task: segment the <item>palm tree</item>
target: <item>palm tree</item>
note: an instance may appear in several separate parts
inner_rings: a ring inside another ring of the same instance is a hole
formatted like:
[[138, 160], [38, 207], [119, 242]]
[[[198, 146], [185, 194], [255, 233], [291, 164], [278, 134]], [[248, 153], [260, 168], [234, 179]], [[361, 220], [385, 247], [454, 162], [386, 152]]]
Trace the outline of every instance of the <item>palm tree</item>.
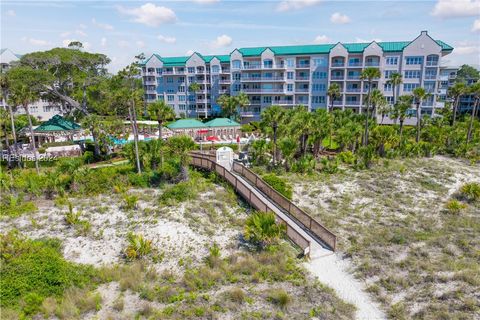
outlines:
[[313, 151], [315, 158], [320, 151], [324, 139], [328, 136], [330, 136], [330, 147], [332, 138], [331, 136], [332, 132], [332, 114], [327, 112], [327, 110], [323, 109], [318, 109], [312, 113], [312, 126], [309, 138], [313, 144]]
[[453, 111], [452, 126], [455, 125], [456, 120], [456, 116], [459, 103], [461, 96], [465, 94], [467, 91], [467, 87], [465, 83], [461, 82], [458, 82], [448, 89], [448, 94], [453, 100], [452, 107], [453, 105]]
[[363, 142], [364, 146], [368, 146], [368, 118], [370, 117], [369, 112], [370, 107], [369, 105], [371, 102], [370, 96], [372, 92], [372, 84], [374, 79], [380, 78], [381, 74], [380, 73], [380, 69], [371, 67], [368, 67], [363, 70], [361, 76], [360, 74], [360, 79], [363, 81], [367, 81], [368, 83], [367, 103], [366, 108], [367, 106], [367, 113], [365, 119], [365, 136]]
[[329, 111], [332, 112], [333, 110], [334, 102], [336, 98], [340, 97], [341, 94], [340, 87], [337, 83], [332, 83], [329, 87], [327, 93], [328, 96], [330, 100], [330, 107]]
[[[195, 98], [195, 109], [197, 112], [197, 104], [196, 106], [197, 99], [196, 92], [198, 92], [201, 88], [201, 87], [198, 83], [194, 82], [190, 84], [188, 88], [188, 91], [193, 93]], [[198, 112], [197, 115], [198, 117]]]
[[243, 92], [241, 92], [236, 96], [235, 97], [236, 103], [240, 109], [244, 111], [246, 107], [250, 105], [250, 101], [247, 94]]
[[297, 150], [297, 142], [293, 139], [289, 137], [285, 137], [279, 141], [279, 148], [281, 152], [284, 159], [284, 162], [285, 170], [288, 171], [290, 170], [290, 164]]
[[26, 114], [28, 121], [30, 136], [31, 147], [33, 151], [35, 163], [35, 167], [38, 175], [40, 173], [39, 168], [37, 153], [33, 128], [31, 117], [28, 105], [33, 102], [39, 100], [39, 94], [30, 87], [23, 83], [17, 83], [17, 85], [11, 88], [11, 93], [10, 97], [12, 104], [17, 105], [22, 105]]
[[222, 109], [222, 113], [224, 117], [231, 118], [235, 114], [235, 110], [237, 106], [236, 102], [234, 98], [228, 95], [221, 95], [217, 100], [217, 102], [220, 106]]
[[393, 109], [392, 112], [393, 117], [399, 119], [400, 126], [399, 131], [399, 145], [403, 145], [402, 144], [403, 127], [405, 119], [410, 116], [409, 115], [408, 111], [411, 107], [413, 102], [413, 96], [409, 95], [403, 95], [398, 98], [398, 100]]
[[376, 88], [372, 90], [369, 99], [368, 97], [366, 102], [371, 106], [372, 115], [376, 115], [377, 107], [379, 104], [383, 104], [386, 99], [382, 92], [377, 88]]
[[291, 114], [289, 130], [292, 136], [299, 137], [301, 144], [301, 150], [304, 156], [307, 151], [307, 144], [309, 135], [313, 126], [312, 122], [313, 118], [312, 113], [308, 111], [306, 107], [302, 106], [298, 106], [291, 110]]
[[413, 95], [416, 106], [416, 114], [417, 118], [416, 131], [416, 142], [418, 143], [420, 139], [420, 130], [421, 130], [420, 126], [421, 122], [421, 112], [420, 107], [422, 103], [430, 94], [422, 87], [418, 87], [413, 90]]
[[14, 111], [10, 103], [7, 103], [10, 87], [10, 83], [8, 78], [7, 75], [2, 73], [0, 78], [0, 82], [2, 99], [2, 105], [7, 106], [10, 119], [10, 124], [11, 128], [14, 147], [15, 156], [17, 159], [19, 167], [20, 165], [20, 160], [18, 157], [18, 149], [16, 132], [14, 116]]
[[378, 152], [381, 157], [384, 157], [386, 153], [385, 152], [385, 147], [386, 143], [391, 145], [395, 143], [396, 136], [395, 129], [391, 126], [376, 126], [372, 131], [372, 139], [377, 148]]
[[262, 112], [261, 116], [262, 122], [261, 120], [261, 125], [266, 133], [268, 134], [273, 141], [273, 165], [275, 166], [278, 159], [278, 155], [277, 136], [279, 125], [284, 121], [285, 115], [285, 109], [277, 105], [272, 105], [267, 108]]
[[162, 137], [162, 132], [163, 122], [171, 120], [175, 118], [175, 113], [173, 109], [167, 104], [163, 101], [155, 101], [148, 106], [148, 112], [152, 120], [156, 120], [158, 123], [159, 134], [158, 137], [161, 141]]
[[403, 81], [402, 76], [400, 73], [396, 72], [392, 72], [390, 75], [390, 77], [387, 83], [392, 85], [393, 99], [393, 105], [395, 105], [396, 101], [396, 89]]
[[471, 116], [468, 129], [466, 142], [468, 146], [471, 139], [473, 127], [474, 120], [476, 112], [476, 109], [479, 107], [480, 103], [480, 81], [478, 81], [469, 87], [469, 93], [473, 95], [474, 97], [474, 104], [473, 104]]
[[189, 179], [188, 170], [188, 166], [190, 159], [189, 152], [195, 148], [195, 144], [191, 137], [184, 135], [178, 135], [180, 136], [175, 136], [168, 139], [167, 144], [169, 148], [170, 153], [179, 160], [181, 171], [180, 177], [182, 181], [186, 181]]
[[275, 214], [271, 212], [256, 212], [251, 215], [246, 221], [244, 234], [246, 239], [257, 245], [262, 249], [274, 243], [284, 234], [285, 230], [285, 225], [276, 223]]
[[378, 112], [381, 116], [381, 123], [379, 124], [383, 124], [384, 118], [391, 113], [392, 107], [387, 103], [386, 99], [381, 99], [377, 104], [377, 110]]

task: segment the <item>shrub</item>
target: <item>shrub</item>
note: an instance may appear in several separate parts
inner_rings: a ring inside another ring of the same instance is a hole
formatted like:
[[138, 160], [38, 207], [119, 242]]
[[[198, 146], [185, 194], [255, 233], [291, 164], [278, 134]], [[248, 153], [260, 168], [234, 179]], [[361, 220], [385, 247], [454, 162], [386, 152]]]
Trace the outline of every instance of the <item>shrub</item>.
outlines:
[[127, 259], [130, 260], [134, 260], [142, 258], [150, 254], [153, 250], [152, 245], [152, 241], [144, 238], [143, 235], [137, 235], [130, 232], [127, 236], [128, 245], [124, 252]]
[[281, 307], [281, 308], [285, 308], [291, 301], [291, 299], [289, 295], [285, 290], [281, 289], [271, 289], [267, 294], [267, 300]]
[[241, 304], [245, 301], [246, 295], [244, 291], [240, 288], [234, 288], [226, 292], [228, 299], [236, 303]]
[[480, 200], [480, 183], [474, 182], [469, 183], [465, 184], [460, 188], [460, 192], [463, 197], [470, 201], [476, 201]]
[[322, 166], [321, 171], [325, 172], [326, 173], [333, 174], [338, 172], [338, 163], [336, 159], [334, 159], [322, 158], [321, 161]]
[[124, 204], [124, 209], [128, 210], [132, 210], [137, 208], [138, 196], [134, 195], [125, 195], [123, 196]]
[[246, 239], [252, 243], [262, 248], [270, 245], [276, 242], [284, 234], [285, 230], [285, 226], [282, 224], [277, 224], [274, 213], [270, 212], [265, 213], [261, 212], [256, 212], [251, 215], [246, 221], [244, 234]]
[[1, 200], [0, 207], [0, 216], [7, 216], [16, 217], [26, 213], [36, 212], [37, 208], [33, 202], [29, 201], [24, 201], [20, 196], [16, 196], [10, 195], [9, 196], [3, 195]]
[[458, 201], [459, 200], [452, 200], [448, 201], [445, 206], [449, 213], [455, 214], [459, 214], [465, 207], [466, 209], [466, 205]]
[[354, 165], [352, 164], [354, 164], [356, 160], [356, 156], [353, 152], [349, 151], [342, 151], [344, 152], [340, 152], [337, 156], [340, 161], [346, 164]]
[[293, 189], [291, 185], [285, 180], [275, 174], [269, 174], [261, 176], [263, 177], [261, 178], [269, 185], [274, 189], [284, 196], [288, 199], [291, 200], [293, 195]]
[[206, 262], [211, 268], [216, 267], [221, 263], [221, 258], [220, 260], [221, 255], [220, 248], [217, 244], [218, 243], [214, 243], [212, 247], [209, 248], [209, 255], [205, 258]]
[[189, 200], [195, 199], [197, 195], [197, 190], [194, 185], [191, 181], [186, 181], [184, 182], [180, 182], [167, 188], [160, 196], [160, 202], [164, 204], [172, 205], [179, 202], [183, 202]]
[[0, 235], [0, 269], [1, 273], [0, 282], [1, 291], [0, 300], [0, 307], [16, 308], [27, 314], [31, 314], [40, 310], [43, 301], [48, 297], [52, 296], [59, 297], [63, 294], [65, 289], [74, 286], [82, 287], [92, 282], [94, 272], [91, 266], [73, 264], [67, 261], [62, 257], [60, 248], [62, 243], [54, 239], [30, 240], [20, 237], [16, 232], [11, 232], [5, 235]]

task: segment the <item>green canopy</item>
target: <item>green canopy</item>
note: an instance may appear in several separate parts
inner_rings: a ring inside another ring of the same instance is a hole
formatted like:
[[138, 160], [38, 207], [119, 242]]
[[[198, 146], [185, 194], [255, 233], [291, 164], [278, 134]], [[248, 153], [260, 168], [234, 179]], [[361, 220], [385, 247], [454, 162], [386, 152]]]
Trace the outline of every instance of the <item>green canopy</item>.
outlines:
[[81, 126], [71, 121], [64, 119], [63, 117], [59, 115], [55, 115], [54, 117], [43, 123], [35, 129], [34, 128], [34, 132], [39, 133], [45, 133], [59, 131], [77, 131], [81, 129]]
[[236, 126], [240, 127], [241, 125], [238, 123], [230, 119], [226, 118], [216, 118], [204, 124], [208, 127], [227, 127]]

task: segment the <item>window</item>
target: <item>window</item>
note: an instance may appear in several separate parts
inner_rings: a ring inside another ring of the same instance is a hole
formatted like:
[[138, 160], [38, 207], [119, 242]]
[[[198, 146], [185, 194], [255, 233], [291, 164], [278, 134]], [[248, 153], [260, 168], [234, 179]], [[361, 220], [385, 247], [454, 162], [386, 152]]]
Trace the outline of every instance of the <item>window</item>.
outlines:
[[387, 82], [384, 86], [384, 91], [388, 91], [386, 92], [392, 91], [393, 87], [392, 89], [392, 84], [388, 83]]
[[213, 65], [211, 68], [211, 72], [214, 73], [219, 73], [219, 66], [217, 65]]
[[385, 97], [388, 104], [393, 104], [393, 96], [387, 96]]
[[188, 73], [195, 73], [195, 67], [188, 67]]
[[285, 60], [287, 61], [287, 67], [295, 67], [295, 63], [294, 59], [290, 58]]
[[428, 57], [427, 55], [426, 65], [429, 66], [436, 66], [438, 65], [438, 61], [439, 59], [438, 55], [429, 55]]
[[184, 83], [185, 82], [185, 78], [183, 77], [179, 77], [178, 79], [178, 83]]
[[173, 77], [167, 77], [166, 79], [167, 83], [173, 83], [173, 79], [174, 81]]
[[163, 74], [162, 73], [162, 68], [156, 68], [156, 73], [159, 75]]
[[436, 79], [437, 75], [437, 71], [436, 68], [427, 68], [425, 72], [425, 78], [428, 79]]
[[163, 95], [159, 95], [158, 98], [159, 101], [164, 101], [164, 96]]
[[292, 92], [293, 90], [293, 84], [287, 84], [287, 91]]
[[405, 70], [404, 75], [405, 78], [407, 79], [411, 79], [420, 78], [420, 71], [418, 70]]
[[186, 105], [184, 104], [179, 104], [179, 110], [185, 110], [186, 109]]
[[312, 96], [312, 103], [317, 104], [321, 104], [325, 103], [325, 96]]
[[396, 72], [397, 71], [390, 70], [386, 70], [384, 73], [384, 75], [385, 79], [389, 79], [390, 78], [392, 73]]
[[313, 72], [312, 77], [314, 79], [325, 79], [327, 77], [327, 73], [325, 72], [321, 72], [315, 71], [317, 72]]
[[272, 68], [273, 64], [273, 61], [269, 59], [265, 60], [263, 62], [263, 67], [266, 68]]
[[179, 86], [178, 88], [178, 92], [185, 92], [185, 86]]
[[327, 63], [326, 58], [313, 58], [313, 65], [318, 67], [319, 66], [325, 66]]
[[320, 84], [316, 83], [312, 85], [312, 90], [315, 91], [325, 91], [326, 89], [326, 84]]
[[233, 91], [240, 91], [241, 89], [241, 85], [239, 84], [235, 84], [233, 87]]
[[293, 79], [294, 75], [294, 72], [287, 72], [287, 79]]
[[233, 60], [232, 63], [232, 68], [235, 69], [241, 69], [241, 61], [239, 60]]
[[435, 82], [433, 81], [425, 81], [424, 83], [424, 87], [427, 92], [432, 93], [434, 92], [435, 88]]
[[263, 99], [263, 103], [271, 103], [272, 101], [272, 97], [270, 96], [264, 96]]
[[174, 97], [176, 96], [172, 95], [167, 95], [167, 101], [169, 102], [173, 102], [174, 101]]
[[189, 103], [190, 102], [194, 102], [195, 100], [195, 95], [189, 95], [188, 98]]
[[240, 80], [241, 78], [241, 74], [239, 73], [233, 73], [232, 76], [233, 76], [233, 80]]
[[186, 101], [186, 96], [184, 95], [179, 95], [178, 98], [178, 100], [182, 102]]
[[349, 65], [352, 66], [358, 66], [362, 63], [360, 63], [360, 58], [349, 58]]
[[174, 93], [175, 92], [174, 89], [167, 89], [167, 93]]
[[175, 105], [173, 104], [168, 104], [168, 106], [173, 109], [174, 109]]
[[386, 57], [386, 65], [398, 65], [398, 57], [396, 56], [390, 56]]
[[188, 78], [188, 82], [191, 83], [195, 81], [194, 79], [196, 79], [192, 76], [189, 76]]
[[423, 57], [421, 56], [409, 56], [411, 57], [406, 57], [406, 64], [409, 65], [418, 65], [423, 63]]
[[412, 91], [416, 88], [419, 87], [419, 84], [405, 83], [403, 89], [403, 91], [407, 92], [411, 92]]

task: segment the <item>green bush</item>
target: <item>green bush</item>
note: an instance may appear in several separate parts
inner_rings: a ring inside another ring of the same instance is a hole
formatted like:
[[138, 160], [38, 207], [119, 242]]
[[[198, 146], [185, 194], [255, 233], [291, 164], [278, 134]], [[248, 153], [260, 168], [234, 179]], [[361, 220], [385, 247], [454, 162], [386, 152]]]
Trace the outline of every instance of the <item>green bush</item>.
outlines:
[[466, 209], [466, 205], [462, 203], [457, 200], [453, 199], [453, 200], [448, 201], [445, 206], [449, 213], [455, 214], [459, 214], [465, 207]]
[[460, 192], [463, 197], [470, 201], [476, 201], [480, 200], [480, 183], [472, 182], [470, 183], [465, 184], [460, 188]]
[[33, 314], [39, 310], [44, 299], [50, 296], [60, 297], [66, 288], [74, 286], [82, 287], [92, 282], [94, 273], [93, 267], [74, 264], [67, 261], [61, 256], [61, 243], [55, 239], [30, 240], [20, 237], [15, 231], [4, 235], [0, 235], [0, 269], [1, 273], [0, 282], [1, 291], [0, 296], [0, 307], [20, 310], [26, 314]]
[[127, 210], [132, 210], [137, 208], [138, 196], [134, 195], [125, 195], [123, 196], [124, 204], [124, 208]]
[[276, 223], [275, 214], [271, 212], [257, 212], [249, 216], [245, 224], [245, 229], [244, 233], [245, 239], [258, 246], [261, 248], [264, 248], [278, 241], [279, 238], [282, 237], [285, 231], [285, 225]]
[[124, 252], [127, 260], [134, 260], [142, 258], [148, 255], [153, 252], [152, 244], [152, 240], [145, 239], [143, 235], [138, 235], [130, 232], [127, 236], [128, 245]]
[[293, 189], [291, 185], [284, 179], [283, 179], [275, 174], [271, 174], [263, 175], [262, 178], [264, 181], [274, 189], [284, 196], [288, 199], [291, 200], [293, 195]]
[[29, 201], [23, 201], [22, 197], [18, 196], [8, 195], [2, 195], [0, 206], [0, 216], [7, 216], [16, 217], [26, 213], [36, 212], [37, 208], [33, 202]]
[[339, 160], [343, 163], [352, 165], [354, 164], [356, 160], [356, 156], [353, 152], [349, 151], [342, 151], [344, 152], [340, 152], [337, 156]]
[[197, 189], [192, 181], [186, 181], [184, 182], [180, 182], [174, 185], [167, 187], [163, 193], [161, 194], [159, 199], [162, 204], [172, 205], [181, 202], [194, 199], [196, 198], [198, 193]]
[[267, 300], [281, 307], [281, 308], [285, 308], [291, 301], [291, 298], [287, 292], [283, 289], [273, 289], [268, 292], [267, 296]]
[[336, 158], [333, 159], [323, 158], [322, 157], [321, 162], [322, 166], [321, 171], [326, 173], [333, 174], [338, 172], [338, 163]]

